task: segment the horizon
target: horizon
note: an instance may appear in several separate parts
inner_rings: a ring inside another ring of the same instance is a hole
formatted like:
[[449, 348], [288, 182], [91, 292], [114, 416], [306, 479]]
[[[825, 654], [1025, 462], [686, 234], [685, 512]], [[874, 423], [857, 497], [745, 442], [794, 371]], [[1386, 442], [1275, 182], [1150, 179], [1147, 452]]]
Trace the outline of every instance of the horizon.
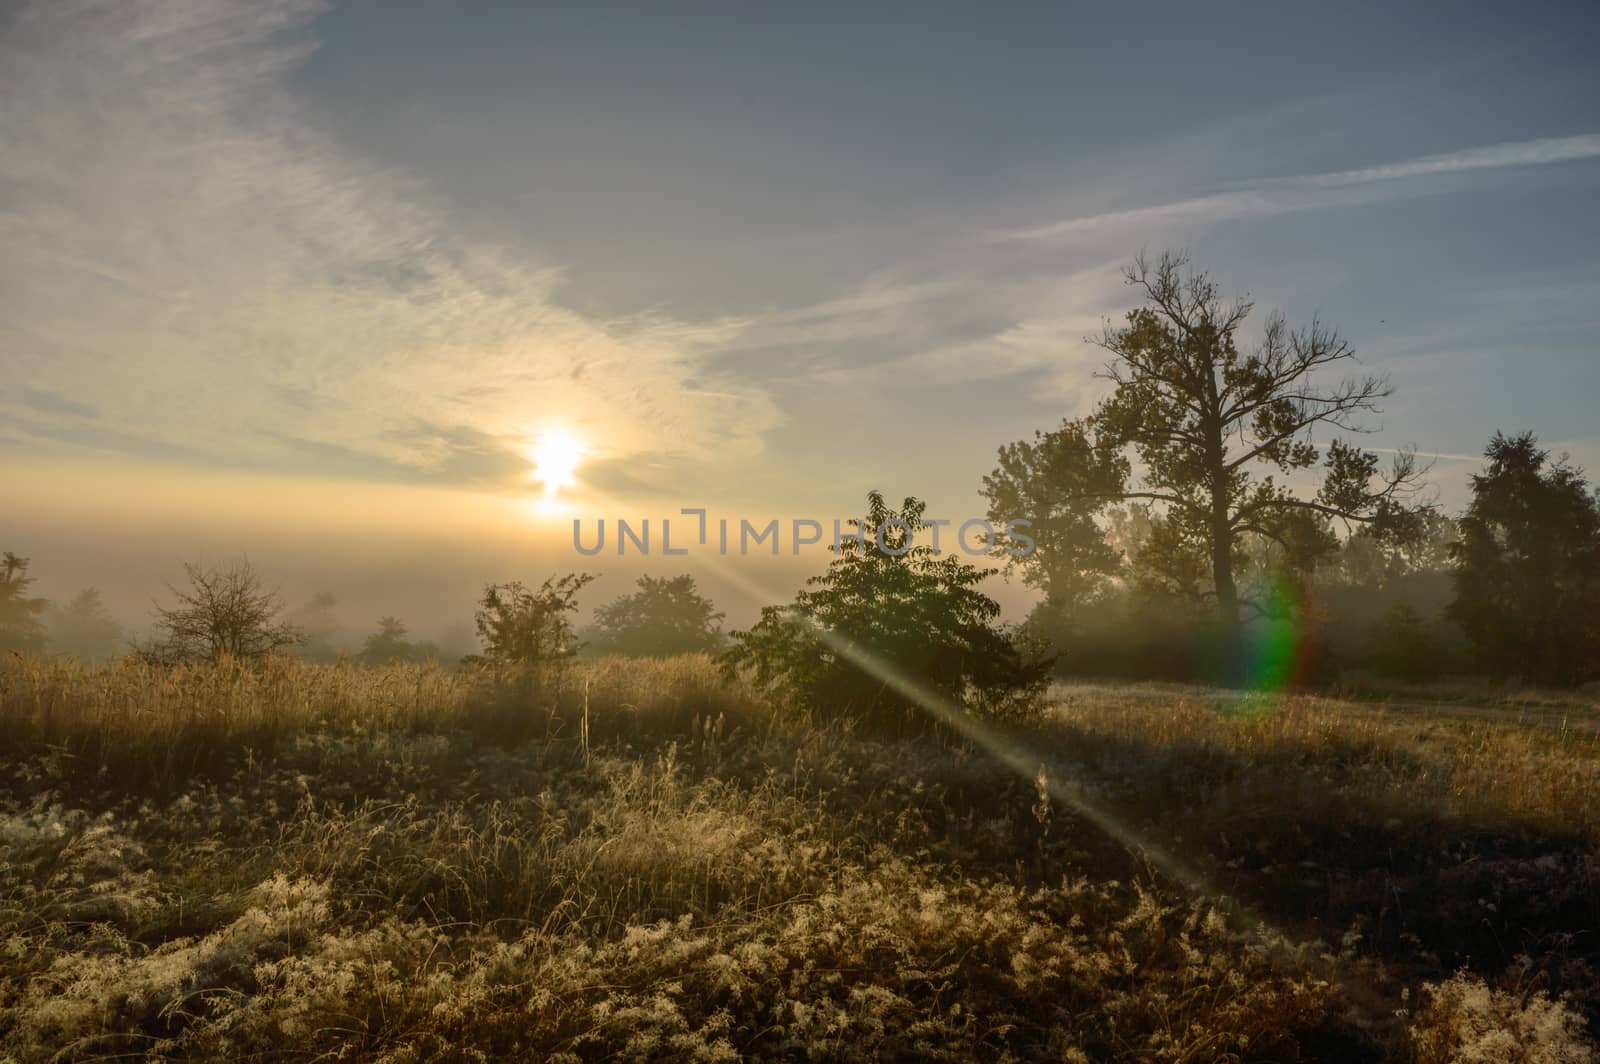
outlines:
[[[1038, 6], [991, 18], [953, 7], [921, 8], [913, 19], [837, 7], [755, 16], [729, 4], [674, 17], [643, 10], [184, 0], [167, 4], [27, 3], [0, 19], [0, 216], [9, 252], [0, 268], [1, 456], [18, 496], [0, 517], [0, 544], [32, 559], [40, 593], [58, 601], [92, 584], [131, 627], [187, 561], [251, 557], [291, 604], [332, 590], [355, 626], [395, 613], [426, 633], [462, 622], [483, 583], [596, 568], [595, 602], [623, 593], [639, 573], [693, 572], [730, 616], [746, 619], [820, 568], [822, 555], [745, 558], [724, 572], [699, 560], [584, 558], [564, 543], [569, 517], [652, 516], [697, 506], [749, 518], [849, 518], [870, 488], [958, 519], [984, 514], [979, 485], [1001, 446], [1085, 413], [1106, 392], [1088, 336], [1136, 304], [1117, 273], [1141, 249], [1179, 248], [1258, 308], [1244, 331], [1253, 340], [1271, 310], [1332, 325], [1396, 388], [1363, 446], [1438, 456], [1428, 480], [1445, 512], [1458, 513], [1491, 433], [1527, 430], [1589, 470], [1600, 468], [1600, 360], [1593, 358], [1600, 254], [1584, 236], [1600, 182], [1600, 74], [1590, 61], [1599, 22], [1583, 4], [1436, 18], [1369, 5], [1317, 12], [1241, 7], [1230, 21], [1172, 12], [1130, 79], [1104, 42], [1134, 39], [1129, 15]], [[1204, 40], [1212, 59], [1204, 101], [1184, 97], [1186, 41]], [[565, 483], [545, 489], [535, 453], [547, 437], [564, 440]], [[1018, 582], [990, 582], [1013, 619], [1034, 600]]]

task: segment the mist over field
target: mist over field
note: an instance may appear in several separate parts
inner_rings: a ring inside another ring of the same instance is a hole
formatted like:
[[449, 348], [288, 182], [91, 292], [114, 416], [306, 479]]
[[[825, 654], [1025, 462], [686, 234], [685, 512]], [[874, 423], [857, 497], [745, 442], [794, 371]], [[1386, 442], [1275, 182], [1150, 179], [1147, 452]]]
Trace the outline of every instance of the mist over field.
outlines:
[[1440, 11], [1369, 3], [1176, 7], [431, 3], [358, 0], [16, 0], [0, 14], [0, 1060], [804, 1060], [1592, 1062], [1600, 1056], [1600, 258], [1600, 14], [1586, 3]]

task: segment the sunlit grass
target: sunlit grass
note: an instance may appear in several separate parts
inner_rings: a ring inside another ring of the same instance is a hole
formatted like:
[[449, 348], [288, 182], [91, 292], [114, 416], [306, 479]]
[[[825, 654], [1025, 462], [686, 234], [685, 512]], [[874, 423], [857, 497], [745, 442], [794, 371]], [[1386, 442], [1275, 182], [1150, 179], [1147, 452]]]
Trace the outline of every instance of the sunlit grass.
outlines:
[[[0, 1054], [23, 1060], [136, 1055], [253, 1058], [341, 1055], [378, 1059], [735, 1059], [741, 1056], [969, 1059], [1449, 1059], [1511, 1041], [1532, 1059], [1581, 1060], [1597, 1013], [1600, 901], [1600, 749], [1591, 731], [1302, 696], [1265, 698], [1159, 685], [1061, 687], [1045, 721], [1003, 733], [1008, 749], [1031, 751], [1043, 772], [1027, 778], [959, 734], [885, 742], [791, 716], [722, 676], [707, 658], [603, 659], [516, 683], [437, 667], [229, 663], [169, 669], [126, 661], [99, 667], [13, 657], [0, 661]], [[1112, 836], [1051, 790], [1071, 787], [1122, 827]], [[1144, 856], [1158, 846], [1203, 874], [1180, 882]], [[1240, 922], [1237, 900], [1266, 918]]]

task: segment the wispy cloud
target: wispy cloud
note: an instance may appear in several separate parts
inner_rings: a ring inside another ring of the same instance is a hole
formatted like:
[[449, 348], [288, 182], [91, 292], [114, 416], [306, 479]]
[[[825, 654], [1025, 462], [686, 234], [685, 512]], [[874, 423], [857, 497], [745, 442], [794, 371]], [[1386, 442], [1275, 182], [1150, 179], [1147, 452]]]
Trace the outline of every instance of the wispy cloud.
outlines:
[[1260, 190], [1240, 190], [1192, 197], [1154, 205], [1090, 214], [999, 233], [1002, 238], [1016, 240], [1050, 240], [1095, 231], [1164, 226], [1193, 221], [1217, 222], [1246, 216], [1267, 214], [1286, 209], [1281, 198]]
[[[891, 358], [839, 367], [834, 373], [844, 380], [915, 370], [958, 382], [982, 377], [1033, 374], [1047, 393], [1073, 397], [1080, 407], [1098, 394], [1090, 376], [1105, 354], [1084, 341], [1129, 302], [1119, 271], [1127, 251], [1154, 237], [1171, 243], [1231, 221], [1377, 202], [1416, 190], [1407, 184], [1433, 175], [1513, 167], [1536, 166], [1600, 158], [1600, 135], [1585, 135], [1513, 142], [1413, 158], [1371, 168], [1242, 182], [1194, 196], [1123, 209], [1092, 211], [1034, 225], [995, 229], [964, 244], [942, 274], [934, 262], [906, 267], [921, 281], [888, 286], [924, 299], [915, 309], [896, 305], [894, 318], [853, 313], [832, 322], [839, 335], [853, 328], [883, 335], [886, 323], [913, 312], [925, 321], [965, 321], [967, 328], [924, 327], [928, 335]], [[1445, 460], [1475, 460], [1474, 456], [1440, 455]], [[986, 308], [982, 314], [971, 314], [974, 304]]]
[[750, 454], [779, 416], [764, 389], [715, 374], [708, 357], [741, 330], [739, 321], [684, 321], [656, 315], [602, 321], [562, 305], [560, 270], [460, 240], [415, 182], [353, 152], [323, 132], [285, 77], [313, 51], [320, 3], [309, 0], [48, 0], [21, 10], [0, 41], [0, 261], [0, 349], [31, 391], [1, 404], [14, 432], [38, 445], [204, 456], [216, 461], [293, 470], [373, 468], [431, 479], [500, 470], [494, 458], [549, 418], [578, 423], [610, 454]]
[[1408, 453], [1415, 453], [1419, 458], [1452, 461], [1478, 462], [1483, 460], [1483, 456], [1447, 452], [1407, 451], [1398, 448], [1380, 447], [1374, 446], [1365, 448], [1376, 453], [1392, 455], [1398, 455]]
[[1021, 241], [1061, 239], [1099, 230], [1164, 226], [1194, 221], [1215, 222], [1369, 201], [1371, 194], [1351, 196], [1352, 191], [1364, 186], [1446, 174], [1513, 167], [1536, 166], [1600, 158], [1600, 133], [1512, 142], [1414, 158], [1367, 168], [1281, 178], [1263, 179], [1234, 188], [1153, 205], [1083, 215], [1005, 231], [1001, 238]]
[[1309, 176], [1290, 180], [1325, 186], [1340, 186], [1487, 169], [1541, 165], [1600, 158], [1600, 133], [1503, 143], [1454, 152], [1431, 155], [1380, 166]]

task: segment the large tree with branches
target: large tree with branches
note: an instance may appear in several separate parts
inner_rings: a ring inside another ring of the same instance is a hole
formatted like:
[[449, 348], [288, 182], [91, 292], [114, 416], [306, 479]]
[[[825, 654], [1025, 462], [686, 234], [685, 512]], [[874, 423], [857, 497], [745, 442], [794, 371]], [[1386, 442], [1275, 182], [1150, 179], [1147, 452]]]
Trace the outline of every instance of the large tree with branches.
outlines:
[[[1381, 375], [1353, 375], [1328, 385], [1319, 378], [1354, 361], [1355, 351], [1338, 333], [1317, 321], [1293, 330], [1280, 313], [1269, 316], [1257, 344], [1245, 346], [1240, 333], [1254, 305], [1246, 298], [1226, 302], [1210, 275], [1190, 269], [1185, 256], [1167, 253], [1153, 263], [1140, 256], [1124, 274], [1143, 303], [1093, 341], [1112, 355], [1102, 374], [1114, 389], [1089, 418], [1066, 422], [1053, 436], [1086, 443], [1054, 450], [1075, 459], [1067, 473], [1049, 463], [1017, 465], [1015, 448], [1002, 451], [1002, 466], [985, 484], [991, 503], [1026, 495], [1049, 501], [1059, 512], [1030, 515], [1060, 524], [1068, 513], [1090, 513], [1115, 500], [1148, 500], [1160, 510], [1167, 549], [1204, 563], [1221, 625], [1231, 641], [1238, 636], [1244, 604], [1236, 578], [1242, 545], [1251, 534], [1279, 544], [1295, 557], [1329, 519], [1364, 526], [1383, 536], [1405, 535], [1417, 522], [1411, 502], [1421, 474], [1412, 453], [1400, 453], [1384, 471], [1376, 454], [1336, 438], [1320, 447], [1318, 433], [1363, 431], [1361, 416], [1376, 412], [1391, 388]], [[1297, 491], [1283, 479], [1322, 463], [1322, 482], [1314, 492]], [[1013, 483], [1028, 474], [1049, 478], [1032, 486]]]

